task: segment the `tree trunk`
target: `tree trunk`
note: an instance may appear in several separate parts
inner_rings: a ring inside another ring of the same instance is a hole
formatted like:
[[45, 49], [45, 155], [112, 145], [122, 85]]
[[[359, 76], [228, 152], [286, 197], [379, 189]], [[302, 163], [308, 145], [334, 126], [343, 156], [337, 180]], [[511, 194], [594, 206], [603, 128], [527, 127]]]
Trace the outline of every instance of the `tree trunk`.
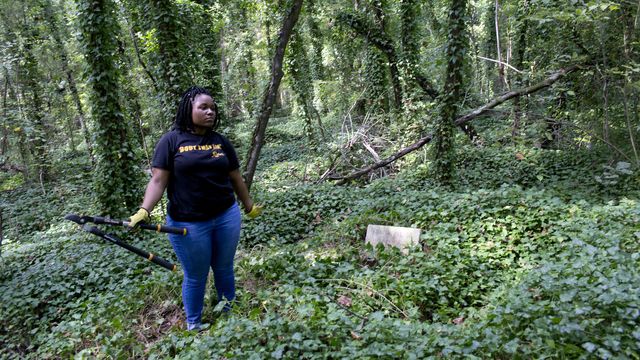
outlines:
[[1, 247], [2, 247], [3, 237], [3, 219], [2, 208], [0, 208], [0, 255], [2, 254]]
[[314, 16], [316, 9], [314, 0], [308, 0], [308, 6], [307, 11], [308, 15], [306, 18], [306, 23], [310, 33], [311, 39], [312, 54], [311, 57], [311, 72], [313, 80], [323, 80], [325, 71], [322, 61], [323, 39], [323, 35]]
[[499, 90], [503, 90], [507, 83], [505, 79], [505, 69], [504, 64], [502, 60], [501, 46], [500, 39], [499, 22], [500, 14], [499, 0], [495, 0], [495, 7], [494, 20], [495, 32], [496, 54], [496, 58], [498, 62], [498, 72]]
[[[28, 145], [28, 140], [23, 127], [20, 127], [18, 131], [18, 148], [23, 165], [24, 170], [23, 174], [26, 182], [30, 182], [33, 180], [30, 169], [31, 169], [29, 146]], [[14, 88], [13, 94], [15, 99], [18, 106], [19, 113], [22, 120], [21, 123], [26, 124], [28, 120], [27, 116], [24, 112], [23, 107], [20, 103], [20, 97], [25, 95], [19, 95], [18, 90]]]
[[[222, 88], [224, 96], [220, 99], [221, 103], [224, 99], [227, 113], [230, 117], [234, 117], [241, 113], [239, 102], [234, 97], [231, 91], [231, 87], [228, 81], [221, 81]], [[229, 70], [229, 61], [227, 57], [227, 52], [228, 44], [226, 40], [227, 34], [222, 27], [220, 35], [220, 64], [221, 78], [224, 79], [228, 78]]]
[[446, 78], [444, 86], [442, 106], [440, 122], [436, 123], [435, 136], [435, 162], [434, 174], [437, 181], [444, 185], [450, 185], [453, 181], [455, 167], [454, 140], [454, 121], [459, 110], [459, 106], [462, 102], [463, 90], [463, 78], [465, 51], [465, 23], [464, 16], [466, 9], [466, 0], [452, 0], [449, 16], [449, 32], [445, 58], [447, 62]]
[[603, 101], [602, 105], [603, 117], [603, 122], [602, 126], [603, 130], [603, 138], [606, 144], [610, 144], [610, 138], [609, 134], [610, 130], [609, 117], [609, 105], [608, 96], [609, 92], [608, 85], [609, 85], [608, 76], [606, 73], [606, 59], [605, 62], [605, 70], [602, 74], [602, 95]]
[[214, 26], [215, 21], [208, 12], [204, 12], [202, 15], [205, 24], [208, 24], [207, 34], [206, 39], [203, 40], [207, 49], [205, 74], [206, 78], [205, 82], [205, 86], [212, 94], [218, 106], [219, 115], [223, 121], [226, 115], [226, 105], [224, 101], [224, 93], [222, 84], [221, 65], [221, 48], [220, 46], [221, 30], [215, 31]]
[[94, 191], [103, 214], [115, 217], [125, 216], [139, 204], [140, 193], [138, 188], [143, 174], [137, 171], [135, 153], [131, 144], [130, 126], [126, 122], [122, 110], [120, 84], [121, 79], [116, 63], [118, 40], [114, 34], [119, 34], [120, 30], [115, 15], [115, 4], [109, 0], [83, 0], [78, 3], [79, 13], [78, 17], [88, 64], [88, 78], [93, 80], [89, 83], [92, 90], [90, 99], [92, 106], [92, 117], [96, 122], [96, 155], [97, 165], [94, 171]]
[[[131, 121], [128, 122], [132, 124], [135, 131], [133, 131], [138, 141], [138, 144], [143, 148], [150, 167], [151, 166], [145, 140], [142, 118], [143, 114], [142, 111], [142, 107], [139, 101], [140, 96], [138, 91], [132, 82], [123, 82], [122, 87], [123, 93], [124, 95], [122, 103], [126, 111], [127, 116]], [[133, 62], [127, 52], [121, 50], [120, 57], [126, 61], [127, 65], [125, 69], [127, 72], [125, 76], [130, 78], [136, 75], [132, 70], [134, 69]]]
[[[21, 126], [13, 131], [17, 138], [17, 149], [23, 166], [21, 167], [16, 166], [11, 168], [21, 168], [17, 171], [21, 171], [26, 182], [30, 182], [32, 180], [30, 176], [30, 166], [27, 142], [23, 126]], [[7, 85], [7, 104], [5, 104], [5, 119], [8, 119], [6, 112], [8, 108], [8, 104], [9, 98], [13, 98], [18, 108], [18, 123], [23, 124], [27, 123], [27, 117], [24, 113], [23, 109], [17, 89], [11, 86], [10, 82], [8, 80], [5, 84]], [[6, 68], [5, 69], [6, 79], [9, 79], [9, 74]]]
[[66, 75], [68, 84], [68, 89], [71, 95], [78, 114], [78, 118], [83, 134], [84, 139], [87, 147], [88, 155], [93, 165], [95, 165], [95, 161], [90, 134], [85, 121], [85, 113], [82, 106], [75, 79], [69, 65], [69, 58], [62, 40], [56, 16], [52, 6], [51, 0], [47, 0], [44, 4], [45, 16], [49, 24], [52, 36], [59, 50], [62, 70]]
[[66, 121], [66, 125], [67, 136], [69, 140], [69, 151], [73, 154], [76, 150], [75, 135], [76, 126], [77, 127], [73, 117], [70, 113], [68, 104], [64, 103], [66, 104], [61, 105], [64, 106], [64, 113], [63, 117]]
[[[495, 23], [496, 11], [495, 4], [488, 7], [485, 18], [483, 20], [483, 27], [486, 34], [486, 40], [483, 51], [485, 59], [493, 59], [497, 47], [496, 40], [496, 30]], [[484, 72], [486, 75], [484, 87], [487, 89], [486, 93], [490, 96], [495, 96], [495, 94], [500, 93], [500, 82], [495, 71], [497, 65], [493, 62], [486, 61], [484, 67]]]
[[[311, 73], [311, 68], [302, 37], [302, 32], [298, 31], [294, 31], [291, 37], [288, 50], [290, 59], [287, 63], [288, 67], [288, 72], [291, 76], [291, 86], [296, 96], [297, 103], [302, 109], [305, 120], [305, 129], [310, 143], [315, 143], [317, 139], [314, 137], [313, 124], [314, 118], [317, 113], [312, 102], [313, 92], [309, 90], [313, 88]], [[320, 127], [319, 131], [322, 135], [322, 130]]]
[[[4, 156], [6, 154], [8, 146], [9, 124], [3, 123], [2, 130], [3, 128], [2, 135], [2, 139], [0, 142], [0, 156]], [[9, 83], [8, 72], [5, 80], [3, 92], [3, 120], [6, 122], [8, 118], [8, 113], [7, 111], [8, 107], [7, 103], [8, 91], [8, 87]]]
[[29, 121], [33, 123], [34, 131], [28, 140], [32, 145], [37, 158], [36, 162], [37, 172], [36, 176], [43, 180], [48, 180], [49, 176], [49, 169], [50, 163], [47, 148], [47, 133], [44, 121], [42, 108], [43, 104], [42, 97], [42, 88], [39, 81], [42, 77], [38, 68], [38, 64], [33, 52], [33, 43], [39, 38], [36, 28], [32, 27], [28, 27], [25, 23], [24, 35], [26, 36], [23, 53], [24, 65], [21, 69], [22, 80], [27, 90], [29, 90], [31, 97], [27, 107], [27, 113], [29, 117]]
[[394, 105], [396, 109], [401, 109], [402, 107], [403, 92], [400, 80], [400, 73], [398, 69], [397, 60], [395, 57], [391, 57], [387, 56], [389, 63], [389, 67], [391, 78], [392, 85], [394, 92]]
[[[387, 58], [392, 87], [394, 95], [394, 107], [397, 109], [401, 109], [403, 96], [402, 86], [400, 80], [400, 73], [398, 67], [398, 58], [395, 51], [384, 53]], [[386, 16], [387, 18], [387, 2], [384, 0], [374, 0], [374, 12], [378, 26], [383, 35], [388, 38]]]
[[[635, 94], [635, 89], [633, 86], [633, 71], [625, 70], [624, 82], [622, 86], [622, 97], [624, 108], [624, 115], [630, 142], [634, 155], [636, 166], [640, 166], [640, 158], [636, 144], [635, 136], [636, 130], [632, 124], [631, 115], [631, 101], [630, 90]], [[633, 60], [632, 56], [634, 36], [633, 11], [632, 7], [628, 5], [624, 5], [622, 8], [624, 16], [623, 17], [623, 34], [624, 56], [627, 63], [631, 64]], [[636, 122], [637, 120], [637, 111], [636, 113]]]
[[[519, 19], [520, 23], [520, 27], [518, 34], [515, 65], [516, 68], [522, 70], [524, 65], [527, 43], [526, 39], [527, 37], [529, 22], [527, 18], [528, 14], [528, 0], [523, 0], [523, 5], [522, 14]], [[526, 103], [526, 98], [516, 97], [514, 100], [513, 114], [514, 112], [514, 120], [512, 128], [512, 137], [515, 138], [519, 136], [521, 127], [524, 119], [527, 117], [526, 112], [527, 108]], [[515, 73], [515, 85], [517, 89], [524, 85], [524, 75], [520, 73]]]
[[163, 98], [162, 102], [164, 115], [163, 123], [168, 127], [172, 122], [182, 92], [186, 89], [190, 82], [186, 78], [189, 72], [184, 70], [183, 65], [185, 61], [182, 57], [184, 50], [184, 46], [180, 38], [180, 28], [176, 20], [177, 12], [176, 5], [170, 0], [150, 0], [150, 4], [153, 10], [153, 18], [155, 22], [155, 27], [157, 31], [158, 51], [160, 67], [160, 74], [162, 82], [161, 87], [163, 91]]
[[382, 110], [387, 112], [389, 108], [389, 103], [388, 88], [389, 88], [387, 72], [388, 68], [385, 63], [384, 55], [377, 48], [370, 46], [366, 46], [363, 61], [364, 69], [363, 80], [366, 90], [363, 95], [370, 112]]
[[406, 62], [405, 69], [402, 69], [406, 78], [405, 83], [407, 87], [404, 92], [412, 92], [408, 97], [410, 100], [414, 94], [410, 89], [408, 85], [417, 84], [414, 74], [418, 68], [419, 62], [420, 46], [418, 40], [419, 33], [418, 28], [419, 7], [416, 0], [405, 0], [400, 3], [401, 36], [402, 60]]
[[265, 93], [259, 115], [256, 122], [256, 126], [252, 138], [252, 143], [247, 158], [247, 163], [245, 171], [245, 181], [249, 190], [252, 184], [261, 150], [264, 143], [264, 138], [268, 122], [275, 100], [279, 86], [283, 76], [283, 71], [282, 69], [285, 50], [293, 29], [298, 19], [302, 5], [303, 0], [294, 0], [293, 5], [285, 17], [279, 34], [278, 41], [271, 68], [271, 79]]

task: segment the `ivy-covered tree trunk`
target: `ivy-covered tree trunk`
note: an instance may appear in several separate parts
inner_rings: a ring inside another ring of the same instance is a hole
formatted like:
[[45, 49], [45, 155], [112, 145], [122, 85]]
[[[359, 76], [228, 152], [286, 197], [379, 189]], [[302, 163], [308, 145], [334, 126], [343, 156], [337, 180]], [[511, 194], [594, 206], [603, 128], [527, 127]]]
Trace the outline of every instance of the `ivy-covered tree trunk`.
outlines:
[[205, 80], [203, 85], [211, 92], [218, 106], [219, 112], [219, 116], [224, 116], [225, 112], [224, 92], [222, 85], [221, 63], [220, 46], [220, 31], [215, 29], [213, 20], [208, 12], [204, 12], [202, 16], [204, 17], [204, 23], [209, 25], [206, 31], [207, 36], [203, 41], [207, 50], [206, 56], [203, 60], [205, 63]]
[[[497, 45], [495, 21], [496, 15], [495, 3], [490, 3], [484, 18], [484, 24], [483, 26], [486, 30], [486, 40], [483, 57], [490, 59], [494, 59], [496, 52]], [[485, 72], [487, 76], [486, 92], [490, 97], [501, 92], [500, 82], [497, 76], [497, 63], [490, 61], [485, 61]]]
[[312, 88], [310, 76], [310, 68], [307, 54], [305, 50], [301, 31], [295, 31], [291, 37], [289, 49], [290, 56], [287, 62], [288, 68], [291, 78], [292, 87], [296, 96], [296, 100], [302, 111], [305, 121], [305, 131], [310, 142], [314, 142], [314, 138], [312, 120], [309, 103], [311, 93], [308, 88]]
[[275, 102], [278, 89], [283, 76], [283, 60], [287, 45], [294, 27], [298, 19], [302, 6], [303, 0], [294, 0], [290, 9], [285, 17], [279, 34], [271, 69], [271, 79], [265, 93], [261, 108], [252, 137], [252, 143], [249, 151], [245, 174], [245, 181], [248, 188], [250, 188], [254, 177], [261, 149], [264, 144], [264, 140], [267, 124]]
[[[402, 63], [404, 63], [403, 74], [406, 78], [405, 83], [407, 85], [416, 83], [415, 73], [419, 71], [418, 67], [419, 63], [419, 53], [420, 48], [419, 44], [418, 21], [419, 11], [418, 2], [415, 0], [403, 0], [400, 4], [401, 33]], [[413, 92], [408, 85], [406, 92]], [[411, 94], [407, 97], [411, 98]]]
[[79, 0], [78, 7], [80, 13], [79, 20], [82, 33], [82, 44], [88, 65], [88, 80], [91, 90], [90, 100], [92, 117], [96, 123], [95, 129], [97, 166], [95, 170], [94, 191], [102, 213], [115, 217], [123, 217], [139, 204], [140, 193], [138, 189], [140, 185], [141, 175], [137, 168], [133, 149], [131, 145], [130, 125], [126, 123], [122, 110], [119, 85], [120, 78], [118, 70], [115, 64], [120, 30], [115, 18], [115, 6], [111, 0]]
[[[523, 0], [522, 6], [518, 8], [519, 15], [517, 37], [515, 63], [515, 68], [522, 71], [525, 63], [525, 58], [527, 47], [527, 38], [529, 25], [528, 14], [528, 0]], [[513, 109], [514, 119], [512, 130], [512, 137], [518, 137], [524, 120], [526, 117], [527, 105], [526, 98], [518, 97], [514, 99], [514, 105]], [[525, 78], [523, 73], [516, 73], [514, 77], [515, 83], [515, 87], [518, 88], [525, 86]]]
[[159, 63], [162, 94], [162, 103], [164, 115], [166, 119], [164, 123], [168, 126], [173, 122], [173, 118], [182, 93], [190, 84], [189, 76], [190, 68], [182, 55], [185, 49], [183, 43], [180, 38], [180, 27], [177, 16], [178, 9], [171, 0], [150, 0], [155, 27], [157, 32]]
[[453, 182], [455, 168], [454, 143], [454, 122], [457, 116], [459, 106], [462, 102], [463, 88], [464, 57], [466, 52], [465, 25], [466, 0], [452, 0], [449, 15], [448, 40], [445, 51], [447, 63], [446, 78], [442, 96], [441, 115], [435, 131], [435, 151], [434, 174], [437, 181], [444, 185], [449, 185]]
[[8, 76], [5, 76], [4, 81], [2, 100], [2, 124], [0, 125], [2, 129], [2, 138], [0, 141], [0, 157], [2, 157], [3, 163], [7, 161], [3, 158], [7, 152], [8, 147], [9, 131], [10, 126], [8, 123], [9, 114], [8, 116], [8, 92], [9, 80]]
[[[387, 58], [387, 62], [393, 93], [393, 104], [396, 109], [400, 109], [402, 106], [403, 92], [400, 80], [400, 73], [398, 67], [398, 58], [395, 51], [391, 52], [384, 52], [384, 54]], [[373, 0], [373, 7], [377, 25], [384, 36], [388, 38], [388, 31], [387, 27], [388, 21], [386, 20], [388, 16], [388, 5], [386, 0]]]
[[305, 119], [305, 131], [310, 142], [313, 143], [317, 141], [314, 135], [314, 129], [313, 122], [316, 118], [318, 122], [318, 131], [324, 138], [324, 133], [319, 115], [313, 104], [313, 87], [311, 66], [309, 60], [304, 44], [304, 39], [301, 31], [295, 31], [290, 41], [289, 52], [288, 70], [291, 75], [291, 84], [298, 104], [301, 108]]
[[498, 82], [496, 86], [497, 92], [502, 92], [505, 88], [507, 84], [504, 64], [502, 60], [502, 53], [500, 27], [500, 7], [499, 0], [495, 0], [494, 7], [494, 15], [495, 41], [496, 48], [495, 52], [496, 56], [498, 71]]
[[[624, 111], [624, 115], [630, 143], [633, 152], [636, 165], [640, 167], [640, 158], [636, 142], [639, 122], [639, 114], [637, 106], [638, 102], [638, 87], [633, 85], [638, 79], [637, 73], [627, 68], [624, 74], [624, 81], [622, 87], [622, 99]], [[637, 61], [638, 53], [635, 48], [639, 45], [636, 38], [638, 32], [634, 10], [630, 3], [622, 5], [623, 17], [622, 16], [623, 29], [624, 51], [623, 49], [624, 58], [629, 65]]]
[[[134, 83], [124, 81], [121, 90], [123, 95], [122, 100], [122, 107], [124, 108], [128, 118], [131, 119], [131, 127], [133, 138], [137, 140], [136, 144], [142, 147], [148, 159], [149, 155], [146, 146], [144, 135], [144, 130], [142, 124], [143, 110], [139, 100], [140, 99], [140, 95]], [[134, 71], [133, 61], [127, 52], [122, 47], [119, 53], [119, 57], [124, 60], [126, 66], [124, 75], [129, 79], [137, 75]]]
[[366, 88], [364, 95], [370, 108], [373, 109], [379, 109], [383, 111], [388, 111], [389, 107], [389, 102], [387, 94], [388, 86], [387, 68], [382, 53], [374, 47], [368, 46], [365, 51], [364, 58], [364, 84]]
[[323, 40], [323, 35], [314, 16], [317, 11], [315, 0], [308, 0], [306, 23], [309, 30], [310, 40], [312, 49], [310, 58], [311, 76], [313, 80], [324, 80], [325, 73], [324, 66], [322, 62]]

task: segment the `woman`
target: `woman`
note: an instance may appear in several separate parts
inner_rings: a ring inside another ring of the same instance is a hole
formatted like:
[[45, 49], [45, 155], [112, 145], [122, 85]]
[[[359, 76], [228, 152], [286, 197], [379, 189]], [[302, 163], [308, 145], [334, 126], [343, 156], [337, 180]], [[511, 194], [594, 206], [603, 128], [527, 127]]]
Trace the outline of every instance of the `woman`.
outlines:
[[[169, 239], [184, 271], [182, 292], [188, 330], [199, 330], [202, 325], [201, 321], [207, 277], [210, 266], [213, 271], [218, 300], [232, 301], [235, 297], [235, 286], [233, 261], [240, 234], [241, 215], [234, 193], [243, 205], [245, 213], [252, 218], [261, 212], [260, 206], [253, 204], [239, 170], [239, 163], [234, 148], [225, 137], [214, 131], [219, 122], [217, 106], [209, 92], [203, 88], [191, 87], [182, 96], [172, 130], [162, 136], [155, 149], [152, 165], [152, 177], [147, 186], [143, 202], [139, 211], [130, 218], [130, 226], [136, 226], [139, 222], [149, 220], [149, 214], [162, 196], [166, 187], [169, 200], [167, 222], [169, 226], [188, 228], [187, 236], [169, 234]], [[229, 311], [229, 304], [224, 309]]]

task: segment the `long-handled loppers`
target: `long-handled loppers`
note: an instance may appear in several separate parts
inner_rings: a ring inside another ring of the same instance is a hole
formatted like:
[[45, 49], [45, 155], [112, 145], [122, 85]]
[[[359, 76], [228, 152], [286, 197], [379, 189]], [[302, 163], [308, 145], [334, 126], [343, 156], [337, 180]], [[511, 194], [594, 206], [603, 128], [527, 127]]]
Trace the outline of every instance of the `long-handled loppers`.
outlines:
[[[83, 230], [98, 236], [110, 242], [119, 246], [171, 271], [175, 271], [177, 267], [168, 261], [154, 254], [138, 248], [127, 243], [112, 234], [106, 233], [94, 226], [87, 223], [104, 224], [120, 226], [128, 226], [128, 222], [99, 217], [81, 216], [73, 214], [69, 214], [64, 218], [78, 224], [83, 225]], [[140, 227], [144, 229], [155, 230], [159, 232], [163, 232], [186, 235], [186, 228], [175, 228], [166, 226], [156, 225], [140, 224]]]
[[[65, 219], [70, 220], [82, 225], [87, 223], [102, 224], [129, 227], [129, 222], [125, 220], [119, 220], [102, 217], [86, 216], [81, 216], [74, 214], [70, 214], [66, 216], [65, 215]], [[139, 227], [143, 229], [150, 230], [154, 230], [158, 232], [171, 233], [181, 235], [187, 235], [187, 228], [179, 228], [161, 225], [159, 224], [154, 225], [142, 223], [137, 225]]]

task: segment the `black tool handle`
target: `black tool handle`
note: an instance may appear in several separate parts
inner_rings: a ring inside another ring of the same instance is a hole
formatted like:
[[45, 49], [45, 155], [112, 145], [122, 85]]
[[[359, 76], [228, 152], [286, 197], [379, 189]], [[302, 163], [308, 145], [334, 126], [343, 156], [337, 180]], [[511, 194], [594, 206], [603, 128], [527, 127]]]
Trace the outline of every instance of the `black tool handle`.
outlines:
[[[68, 214], [65, 219], [75, 222], [81, 225], [85, 224], [89, 222], [97, 224], [103, 224], [117, 226], [121, 226], [128, 227], [130, 222], [128, 221], [114, 219], [103, 217], [85, 216], [81, 216], [74, 214]], [[138, 227], [148, 230], [154, 230], [158, 232], [177, 234], [183, 236], [187, 234], [187, 229], [167, 226], [158, 224], [150, 224], [140, 223]]]
[[[158, 232], [178, 234], [179, 235], [187, 235], [187, 228], [181, 228], [173, 227], [157, 224], [153, 224], [139, 223], [137, 226], [143, 229], [150, 230], [154, 230]], [[129, 221], [117, 220], [101, 217], [93, 217], [91, 222], [98, 224], [119, 225], [123, 226], [128, 227], [130, 222]]]
[[154, 254], [138, 248], [127, 243], [121, 240], [114, 235], [105, 233], [96, 227], [86, 225], [82, 228], [86, 231], [98, 236], [102, 238], [126, 249], [144, 258], [171, 271], [175, 271], [177, 267], [173, 264], [166, 260]]
[[166, 226], [158, 224], [154, 225], [155, 224], [149, 224], [141, 223], [137, 225], [140, 226], [138, 227], [148, 230], [154, 230], [158, 232], [169, 233], [181, 235], [183, 235], [183, 236], [187, 234], [187, 229], [185, 228], [181, 228]]

